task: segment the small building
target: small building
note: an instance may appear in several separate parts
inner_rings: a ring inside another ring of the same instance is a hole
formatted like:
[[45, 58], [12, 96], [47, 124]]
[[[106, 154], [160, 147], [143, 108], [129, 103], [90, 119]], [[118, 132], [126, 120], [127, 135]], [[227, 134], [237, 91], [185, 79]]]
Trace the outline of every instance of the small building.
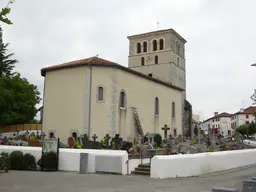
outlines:
[[234, 130], [231, 127], [231, 116], [233, 115], [225, 112], [219, 114], [218, 112], [215, 112], [213, 117], [210, 118], [202, 122], [201, 127], [202, 130], [204, 131], [208, 131], [208, 133], [219, 134], [223, 135], [225, 137], [229, 135], [233, 134]]

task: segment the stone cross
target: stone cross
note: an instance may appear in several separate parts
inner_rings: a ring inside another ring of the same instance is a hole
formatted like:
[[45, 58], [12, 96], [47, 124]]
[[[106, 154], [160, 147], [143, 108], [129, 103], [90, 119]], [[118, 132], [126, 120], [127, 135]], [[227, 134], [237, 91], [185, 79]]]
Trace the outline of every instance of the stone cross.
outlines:
[[167, 138], [167, 131], [171, 129], [165, 124], [163, 128], [162, 129], [164, 132], [164, 136], [166, 140]]
[[95, 140], [96, 142], [96, 140], [98, 137], [95, 133], [92, 137], [94, 142]]
[[140, 145], [142, 142], [143, 137], [140, 135], [139, 136], [138, 134], [137, 139], [139, 142]]
[[108, 135], [110, 134], [106, 134], [105, 138], [106, 140], [106, 146], [108, 149], [109, 145], [109, 140], [112, 138]]
[[121, 141], [122, 143], [122, 138], [119, 137], [119, 133], [118, 135], [117, 133], [113, 139], [114, 143], [115, 141], [115, 146], [114, 146], [116, 150], [119, 150], [120, 146]]

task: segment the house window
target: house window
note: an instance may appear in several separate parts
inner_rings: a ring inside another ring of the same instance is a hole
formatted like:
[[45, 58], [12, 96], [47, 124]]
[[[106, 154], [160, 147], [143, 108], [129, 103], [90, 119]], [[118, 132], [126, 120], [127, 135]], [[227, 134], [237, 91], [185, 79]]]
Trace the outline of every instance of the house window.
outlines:
[[179, 57], [177, 57], [177, 64], [179, 67]]
[[148, 76], [152, 77], [152, 73], [149, 73]]
[[137, 45], [137, 53], [141, 53], [141, 43], [138, 42]]
[[145, 40], [143, 43], [143, 52], [147, 52], [147, 42]]
[[155, 99], [155, 115], [159, 115], [159, 100], [157, 96]]
[[126, 106], [126, 93], [123, 91], [121, 91], [120, 94], [120, 107], [125, 108]]
[[157, 40], [153, 40], [153, 51], [156, 51], [157, 49]]
[[249, 118], [249, 115], [246, 115], [246, 118]]
[[98, 88], [98, 101], [103, 101], [103, 87], [101, 86], [99, 87]]
[[145, 60], [143, 56], [141, 59], [141, 65], [143, 66], [145, 64]]
[[164, 40], [162, 39], [161, 38], [159, 42], [160, 46], [159, 49], [162, 50], [164, 49]]
[[175, 113], [175, 103], [173, 101], [172, 106], [172, 118], [175, 118], [176, 114]]
[[156, 54], [155, 59], [155, 64], [158, 64], [158, 56]]

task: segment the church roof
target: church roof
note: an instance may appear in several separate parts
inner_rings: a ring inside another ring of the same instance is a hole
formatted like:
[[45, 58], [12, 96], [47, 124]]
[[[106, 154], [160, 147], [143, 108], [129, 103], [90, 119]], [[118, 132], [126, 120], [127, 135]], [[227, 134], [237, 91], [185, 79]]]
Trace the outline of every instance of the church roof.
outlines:
[[166, 82], [160, 80], [155, 78], [150, 77], [134, 70], [121, 65], [114, 62], [110, 61], [97, 57], [89, 57], [91, 58], [87, 58], [69, 62], [61, 64], [51, 66], [41, 69], [41, 75], [44, 76], [45, 76], [46, 72], [50, 71], [63, 69], [66, 68], [71, 68], [84, 66], [103, 67], [108, 67], [117, 68], [121, 70], [125, 71], [144, 78], [155, 82], [166, 86], [180, 91], [184, 91], [184, 90], [178, 87]]
[[133, 35], [126, 37], [129, 39], [134, 39], [144, 37], [153, 35], [157, 35], [161, 34], [170, 33], [170, 32], [174, 34], [178, 37], [185, 43], [187, 42], [184, 38], [173, 29], [166, 29], [162, 30], [153, 31], [145, 33], [144, 33]]

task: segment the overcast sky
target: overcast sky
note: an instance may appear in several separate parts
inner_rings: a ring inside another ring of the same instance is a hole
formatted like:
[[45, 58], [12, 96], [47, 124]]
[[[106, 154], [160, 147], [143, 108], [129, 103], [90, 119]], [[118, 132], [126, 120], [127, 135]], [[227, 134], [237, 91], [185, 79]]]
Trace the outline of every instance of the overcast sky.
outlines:
[[[112, 0], [17, 0], [11, 5], [12, 11], [10, 17], [14, 24], [10, 26], [4, 25], [4, 41], [10, 43], [9, 50], [13, 52], [19, 61], [16, 68], [19, 72], [31, 82], [37, 85], [40, 91], [43, 92], [43, 79], [40, 75], [40, 69], [46, 66], [97, 55], [101, 57], [128, 66], [128, 41], [126, 37], [130, 35], [152, 31], [157, 29], [157, 21], [160, 21], [160, 29], [173, 28], [187, 40], [186, 48], [187, 82], [187, 98], [193, 106], [193, 113], [200, 114], [202, 120], [213, 115], [214, 111], [234, 113], [244, 105], [246, 107], [252, 104], [250, 98], [256, 85], [256, 68], [249, 65], [256, 62], [256, 0], [250, 0], [132, 0], [126, 1]], [[0, 7], [5, 6], [9, 0], [0, 0]]]

